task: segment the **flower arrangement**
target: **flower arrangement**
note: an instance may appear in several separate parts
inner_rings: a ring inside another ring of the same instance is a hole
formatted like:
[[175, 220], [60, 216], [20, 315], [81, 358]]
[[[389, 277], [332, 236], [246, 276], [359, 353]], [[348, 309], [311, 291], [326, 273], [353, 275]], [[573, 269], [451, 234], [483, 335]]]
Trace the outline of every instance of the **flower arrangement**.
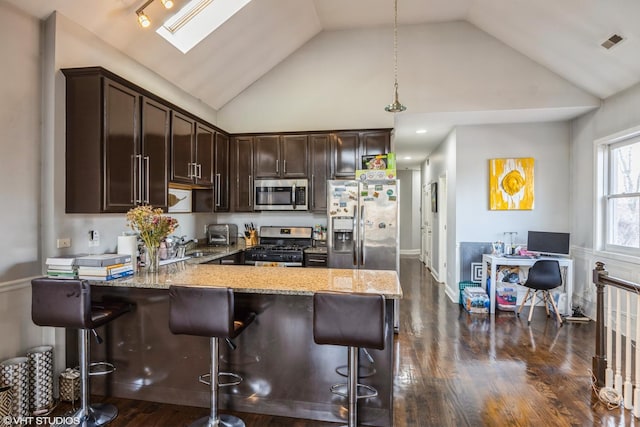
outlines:
[[177, 219], [167, 216], [162, 216], [163, 210], [160, 208], [154, 208], [151, 206], [148, 205], [144, 206], [138, 206], [129, 210], [126, 215], [127, 220], [127, 224], [130, 228], [138, 233], [146, 248], [152, 265], [157, 262], [157, 250], [164, 239], [172, 233], [179, 226]]

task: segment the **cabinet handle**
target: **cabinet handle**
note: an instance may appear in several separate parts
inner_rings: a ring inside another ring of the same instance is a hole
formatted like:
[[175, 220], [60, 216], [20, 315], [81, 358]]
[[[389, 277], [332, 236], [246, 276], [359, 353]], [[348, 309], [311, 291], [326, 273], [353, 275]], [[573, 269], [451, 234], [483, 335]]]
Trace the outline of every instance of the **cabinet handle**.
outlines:
[[196, 166], [197, 174], [197, 179], [201, 179], [202, 178], [201, 173], [201, 164], [197, 164]]
[[216, 199], [216, 205], [218, 208], [221, 204], [220, 188], [221, 186], [221, 174], [217, 174], [215, 175]]
[[276, 160], [276, 173], [279, 173], [279, 160]]
[[131, 193], [132, 195], [131, 204], [136, 204], [137, 182], [138, 175], [136, 157], [138, 156], [132, 155], [131, 156], [132, 177], [131, 186], [132, 184]]
[[287, 173], [286, 164], [286, 160], [287, 159], [283, 160], [283, 173], [285, 174]]
[[150, 202], [150, 157], [148, 156], [143, 157], [145, 164], [145, 195], [144, 200], [148, 205]]
[[251, 196], [252, 192], [254, 191], [252, 183], [252, 174], [248, 175], [249, 181], [248, 201], [248, 205], [250, 208], [252, 199]]
[[138, 167], [138, 173], [137, 171], [138, 178], [136, 199], [135, 202], [136, 204], [140, 204], [144, 202], [143, 197], [144, 197], [143, 193], [142, 170], [143, 166], [143, 162], [142, 155], [136, 155]]
[[311, 176], [311, 192], [312, 198], [311, 196], [312, 202], [311, 200], [312, 208], [313, 209], [315, 209], [315, 196], [314, 198], [315, 192], [315, 186], [314, 184], [315, 180], [315, 176], [313, 173]]
[[188, 165], [188, 170], [187, 177], [189, 178], [193, 178], [194, 174], [193, 167], [194, 164], [190, 162], [186, 165]]

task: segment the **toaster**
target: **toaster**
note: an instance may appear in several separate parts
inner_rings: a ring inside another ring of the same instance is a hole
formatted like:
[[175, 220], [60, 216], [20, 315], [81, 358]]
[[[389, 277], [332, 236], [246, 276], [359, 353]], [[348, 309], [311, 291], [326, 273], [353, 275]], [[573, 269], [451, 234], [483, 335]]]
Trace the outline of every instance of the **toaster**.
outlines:
[[208, 224], [206, 236], [208, 245], [215, 246], [227, 246], [234, 245], [237, 243], [238, 229], [236, 224]]

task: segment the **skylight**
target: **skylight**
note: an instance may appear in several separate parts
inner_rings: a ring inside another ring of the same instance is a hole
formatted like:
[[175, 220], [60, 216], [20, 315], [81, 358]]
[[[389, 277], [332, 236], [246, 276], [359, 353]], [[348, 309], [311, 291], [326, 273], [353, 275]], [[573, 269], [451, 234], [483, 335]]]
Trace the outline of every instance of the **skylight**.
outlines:
[[165, 22], [155, 31], [182, 52], [186, 53], [219, 27], [252, 0], [190, 0], [183, 8]]

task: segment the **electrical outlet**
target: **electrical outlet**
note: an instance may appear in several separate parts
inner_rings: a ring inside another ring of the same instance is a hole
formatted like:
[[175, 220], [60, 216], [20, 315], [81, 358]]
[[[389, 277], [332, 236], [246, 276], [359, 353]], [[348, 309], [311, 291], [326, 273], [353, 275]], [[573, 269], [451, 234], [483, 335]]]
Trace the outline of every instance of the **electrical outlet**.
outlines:
[[95, 247], [99, 246], [100, 243], [99, 234], [97, 230], [90, 230], [89, 233], [89, 247]]
[[56, 242], [56, 248], [60, 249], [61, 248], [67, 248], [71, 247], [71, 239], [69, 238], [58, 238]]

